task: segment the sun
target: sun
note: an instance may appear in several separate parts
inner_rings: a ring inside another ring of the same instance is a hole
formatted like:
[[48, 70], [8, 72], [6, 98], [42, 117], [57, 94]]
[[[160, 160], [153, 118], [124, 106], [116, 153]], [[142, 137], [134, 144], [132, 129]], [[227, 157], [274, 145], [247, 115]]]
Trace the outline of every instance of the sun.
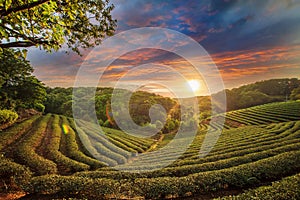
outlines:
[[194, 92], [199, 90], [200, 88], [200, 82], [196, 80], [192, 79], [193, 80], [188, 80], [187, 82], [192, 90]]

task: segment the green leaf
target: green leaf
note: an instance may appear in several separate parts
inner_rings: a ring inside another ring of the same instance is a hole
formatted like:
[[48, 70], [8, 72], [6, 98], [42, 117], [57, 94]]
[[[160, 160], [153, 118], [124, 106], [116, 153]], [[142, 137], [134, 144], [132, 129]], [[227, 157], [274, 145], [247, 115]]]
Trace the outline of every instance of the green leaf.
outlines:
[[28, 49], [27, 51], [27, 49], [23, 49], [22, 52], [24, 58], [28, 57], [27, 56]]
[[[0, 41], [6, 40], [8, 44], [10, 39], [15, 42], [26, 41], [30, 40], [35, 42], [37, 38], [44, 40], [52, 40], [52, 42], [48, 44], [40, 44], [36, 41], [33, 46], [41, 47], [48, 51], [57, 50], [63, 46], [66, 41], [68, 47], [80, 55], [79, 48], [85, 48], [92, 47], [101, 43], [101, 42], [106, 36], [110, 36], [115, 29], [116, 23], [111, 16], [111, 11], [113, 7], [107, 0], [97, 0], [89, 1], [83, 0], [65, 1], [54, 1], [52, 0], [34, 7], [17, 12], [13, 12], [3, 16], [2, 15], [0, 24], [4, 22], [6, 27], [9, 27], [13, 30], [15, 37], [10, 36], [11, 31], [7, 31], [6, 29], [0, 28]], [[17, 4], [24, 6], [37, 0], [24, 1], [0, 0], [0, 5], [3, 4], [2, 9], [8, 9], [18, 5]], [[93, 18], [91, 23], [88, 18]]]
[[8, 9], [11, 5], [12, 4], [12, 0], [6, 0], [5, 3], [5, 9], [8, 10]]

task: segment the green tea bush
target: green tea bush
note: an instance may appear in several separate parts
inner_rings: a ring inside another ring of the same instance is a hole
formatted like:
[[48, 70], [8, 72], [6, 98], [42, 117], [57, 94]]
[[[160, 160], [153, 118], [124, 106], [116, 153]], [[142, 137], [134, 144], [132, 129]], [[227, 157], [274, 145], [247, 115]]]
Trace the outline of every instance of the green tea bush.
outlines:
[[116, 197], [119, 193], [119, 188], [120, 186], [118, 182], [113, 180], [107, 179], [91, 179], [80, 177], [67, 176], [51, 175], [46, 175], [44, 176], [34, 177], [30, 182], [24, 189], [27, 193], [48, 194], [59, 194], [60, 197], [68, 197], [76, 195], [76, 197], [92, 199], [92, 198], [99, 199], [106, 199], [110, 197]]
[[[139, 178], [135, 180], [135, 186], [132, 188], [136, 188], [135, 195], [157, 199], [169, 195], [177, 195], [173, 193], [176, 191], [178, 195], [183, 195], [187, 193], [196, 194], [204, 194], [230, 187], [231, 188], [241, 188], [254, 186], [267, 180], [271, 180], [275, 177], [282, 177], [300, 169], [300, 151], [294, 151], [292, 152], [288, 152], [247, 164], [243, 164], [238, 166], [220, 170], [205, 172], [194, 174], [184, 177], [170, 177], [148, 178]], [[168, 188], [172, 188], [172, 192], [165, 192], [165, 188], [169, 191]], [[165, 185], [160, 184], [161, 180]]]
[[29, 169], [22, 165], [16, 163], [12, 161], [1, 156], [0, 159], [0, 180], [1, 178], [0, 187], [0, 192], [4, 192], [7, 193], [21, 190], [21, 188], [25, 186], [29, 181], [32, 175], [32, 174]]
[[282, 181], [273, 182], [272, 185], [259, 187], [255, 189], [251, 189], [241, 194], [234, 196], [230, 196], [219, 198], [217, 199], [220, 200], [246, 200], [251, 199], [270, 200], [274, 200], [272, 199], [281, 200], [296, 200], [300, 199], [300, 174], [298, 174], [293, 176], [287, 177], [281, 180]]
[[45, 106], [44, 105], [40, 103], [36, 103], [35, 105], [34, 103], [34, 109], [35, 109], [39, 112], [43, 113], [45, 109]]

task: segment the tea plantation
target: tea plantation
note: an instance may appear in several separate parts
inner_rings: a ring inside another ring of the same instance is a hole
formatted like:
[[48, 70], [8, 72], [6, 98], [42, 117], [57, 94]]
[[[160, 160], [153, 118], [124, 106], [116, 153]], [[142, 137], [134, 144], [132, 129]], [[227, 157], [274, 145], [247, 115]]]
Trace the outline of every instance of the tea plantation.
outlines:
[[[150, 154], [172, 141], [173, 133], [161, 135], [160, 139], [134, 137], [119, 130], [104, 128], [100, 131], [95, 127], [84, 121], [77, 122], [76, 127], [73, 119], [60, 115], [48, 114], [44, 116], [36, 116], [14, 125], [0, 132], [0, 192], [4, 194], [20, 192], [23, 199], [61, 199], [65, 198], [88, 199], [160, 199], [164, 198], [241, 199], [300, 199], [300, 102], [295, 100], [290, 102], [273, 103], [230, 112], [213, 117], [226, 117], [224, 128], [216, 121], [211, 121], [211, 125], [200, 124], [198, 133], [187, 150], [177, 160], [176, 153], [181, 149], [175, 146], [168, 151], [160, 154]], [[198, 157], [208, 129], [213, 132], [222, 129], [222, 133], [211, 151], [206, 157]], [[159, 169], [174, 158], [176, 161], [166, 167]], [[117, 166], [118, 170], [109, 166]]]

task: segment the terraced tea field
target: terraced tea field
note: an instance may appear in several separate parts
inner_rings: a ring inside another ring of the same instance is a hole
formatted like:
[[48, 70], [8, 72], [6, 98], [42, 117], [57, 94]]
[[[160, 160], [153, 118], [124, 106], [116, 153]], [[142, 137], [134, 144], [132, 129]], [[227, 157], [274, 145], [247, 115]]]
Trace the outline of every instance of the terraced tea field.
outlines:
[[[175, 146], [167, 152], [161, 151], [161, 154], [150, 154], [159, 148], [163, 148], [173, 138], [174, 134], [166, 134], [158, 140], [133, 137], [118, 130], [103, 128], [103, 132], [99, 132], [96, 128], [82, 121], [78, 125], [77, 130], [72, 119], [57, 115], [36, 116], [5, 130], [0, 133], [0, 148], [1, 152], [0, 173], [1, 180], [0, 187], [2, 192], [11, 192], [22, 191], [26, 195], [23, 199], [50, 198], [67, 198], [71, 197], [93, 199], [124, 199], [133, 198], [137, 199], [188, 198], [194, 198], [210, 199], [214, 198], [235, 199], [248, 199], [256, 197], [260, 199], [300, 199], [300, 102], [291, 102], [273, 103], [230, 112], [216, 117], [226, 117], [225, 125], [216, 144], [207, 156], [200, 158], [199, 153], [208, 129], [215, 131], [219, 130], [223, 127], [215, 121], [211, 126], [200, 124], [198, 133], [189, 148], [173, 163], [162, 169], [159, 168], [173, 159], [181, 149]], [[115, 166], [119, 169], [133, 171], [131, 172], [118, 171], [106, 165]]]

